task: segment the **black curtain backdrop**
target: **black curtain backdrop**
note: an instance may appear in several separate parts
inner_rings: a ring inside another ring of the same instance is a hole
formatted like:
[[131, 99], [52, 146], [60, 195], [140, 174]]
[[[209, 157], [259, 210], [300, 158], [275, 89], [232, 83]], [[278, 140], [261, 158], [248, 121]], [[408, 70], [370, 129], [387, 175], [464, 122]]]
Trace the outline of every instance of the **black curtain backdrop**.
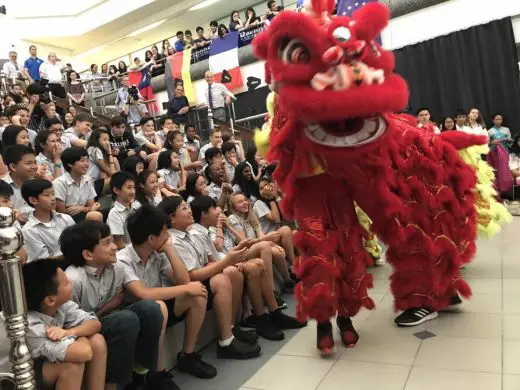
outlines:
[[492, 126], [491, 116], [496, 112], [504, 113], [506, 121], [504, 125], [510, 127], [512, 133], [520, 133], [520, 80], [517, 50], [514, 37], [511, 19], [506, 18], [402, 48], [395, 51], [397, 72], [408, 81], [410, 89], [409, 111], [414, 116], [416, 110], [425, 106], [430, 108], [433, 119], [440, 123], [444, 116], [455, 115], [456, 110], [461, 109], [466, 111], [473, 107], [480, 108], [488, 129]]

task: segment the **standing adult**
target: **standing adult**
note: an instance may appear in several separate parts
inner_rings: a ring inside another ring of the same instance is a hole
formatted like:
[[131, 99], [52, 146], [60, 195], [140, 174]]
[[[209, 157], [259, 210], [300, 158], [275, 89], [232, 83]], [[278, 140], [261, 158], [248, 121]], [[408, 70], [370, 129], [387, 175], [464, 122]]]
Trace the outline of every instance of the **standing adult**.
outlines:
[[40, 67], [40, 82], [48, 86], [52, 93], [57, 96], [61, 98], [65, 98], [66, 94], [65, 90], [62, 84], [63, 82], [63, 78], [62, 73], [66, 71], [66, 66], [62, 64], [60, 60], [57, 57], [56, 53], [52, 52], [48, 54], [48, 61], [44, 62]]
[[184, 93], [184, 89], [183, 85], [179, 83], [175, 89], [175, 94], [173, 98], [168, 102], [167, 109], [167, 115], [169, 115], [184, 128], [187, 118], [187, 114], [189, 110], [189, 103], [187, 98]]
[[37, 48], [35, 45], [31, 45], [29, 48], [30, 57], [25, 60], [24, 66], [24, 70], [25, 76], [29, 79], [31, 83], [40, 81], [40, 74], [39, 69], [41, 65], [45, 62], [37, 56]]
[[207, 106], [212, 110], [213, 118], [223, 121], [226, 121], [227, 116], [226, 113], [226, 108], [225, 106], [230, 104], [232, 97], [234, 100], [235, 97], [227, 88], [226, 86], [220, 83], [214, 83], [214, 73], [208, 70], [205, 74], [205, 78], [208, 85], [208, 88], [206, 92], [206, 98]]
[[18, 79], [24, 79], [23, 69], [18, 62], [17, 57], [17, 53], [14, 51], [10, 51], [8, 55], [9, 55], [9, 61], [5, 62], [2, 69], [8, 80], [10, 81]]
[[121, 83], [122, 87], [118, 90], [115, 103], [121, 115], [127, 118], [128, 123], [139, 124], [143, 116], [145, 116], [148, 112], [147, 108], [143, 103], [143, 96], [137, 91], [137, 96], [131, 96], [129, 93], [129, 79], [127, 74], [121, 78]]
[[479, 135], [484, 135], [488, 136], [486, 129], [486, 125], [481, 114], [480, 110], [476, 108], [471, 108], [467, 116], [466, 128], [462, 130], [470, 134]]

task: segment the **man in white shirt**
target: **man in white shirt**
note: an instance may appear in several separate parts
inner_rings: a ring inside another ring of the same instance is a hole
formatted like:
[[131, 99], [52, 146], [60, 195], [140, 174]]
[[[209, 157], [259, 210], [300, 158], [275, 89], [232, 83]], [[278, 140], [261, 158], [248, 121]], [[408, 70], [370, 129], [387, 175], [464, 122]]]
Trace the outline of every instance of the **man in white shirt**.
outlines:
[[208, 85], [208, 88], [206, 92], [206, 100], [208, 107], [212, 110], [213, 118], [223, 121], [226, 121], [226, 105], [229, 105], [231, 103], [231, 99], [235, 99], [235, 96], [228, 90], [226, 86], [220, 83], [214, 83], [214, 73], [208, 70], [205, 74], [205, 78]]
[[49, 88], [53, 94], [64, 99], [66, 95], [65, 90], [62, 85], [63, 81], [63, 73], [66, 69], [66, 66], [61, 63], [58, 59], [56, 53], [51, 52], [48, 56], [48, 61], [44, 62], [39, 68], [41, 79], [47, 80]]
[[428, 108], [424, 107], [425, 108], [420, 108], [417, 112], [417, 123], [418, 121], [417, 127], [421, 128], [426, 125], [428, 124], [432, 126], [434, 131], [434, 134], [440, 134], [440, 129], [431, 122], [431, 116]]
[[455, 120], [456, 124], [456, 130], [468, 132], [469, 128], [466, 125], [467, 117], [466, 112], [462, 110], [458, 110], [456, 116]]
[[3, 66], [2, 70], [8, 80], [11, 81], [15, 79], [24, 79], [23, 70], [23, 66], [20, 65], [17, 60], [17, 53], [14, 51], [9, 51], [9, 59]]

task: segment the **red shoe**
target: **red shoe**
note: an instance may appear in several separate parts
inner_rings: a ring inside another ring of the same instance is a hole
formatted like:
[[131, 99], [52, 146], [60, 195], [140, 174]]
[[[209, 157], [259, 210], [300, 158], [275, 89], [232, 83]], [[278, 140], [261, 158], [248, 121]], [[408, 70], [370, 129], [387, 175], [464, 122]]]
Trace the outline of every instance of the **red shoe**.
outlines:
[[352, 348], [358, 345], [359, 339], [359, 335], [353, 326], [352, 321], [350, 317], [345, 317], [337, 316], [337, 325], [341, 335], [342, 342], [346, 348]]
[[332, 354], [334, 347], [334, 342], [332, 330], [332, 324], [329, 322], [325, 323], [318, 323], [317, 328], [317, 347], [320, 351], [322, 356], [326, 357]]

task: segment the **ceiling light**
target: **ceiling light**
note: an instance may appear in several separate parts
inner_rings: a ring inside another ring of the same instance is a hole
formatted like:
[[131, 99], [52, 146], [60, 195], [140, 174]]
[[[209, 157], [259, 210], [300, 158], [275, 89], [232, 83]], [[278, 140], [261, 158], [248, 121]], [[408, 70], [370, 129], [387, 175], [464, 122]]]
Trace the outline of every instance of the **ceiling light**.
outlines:
[[157, 27], [166, 21], [166, 19], [164, 19], [137, 30], [127, 35], [127, 37], [131, 37], [136, 36], [145, 32], [153, 29]]
[[199, 10], [205, 8], [214, 4], [220, 1], [221, 0], [206, 0], [196, 5], [191, 7], [189, 10], [192, 11]]

